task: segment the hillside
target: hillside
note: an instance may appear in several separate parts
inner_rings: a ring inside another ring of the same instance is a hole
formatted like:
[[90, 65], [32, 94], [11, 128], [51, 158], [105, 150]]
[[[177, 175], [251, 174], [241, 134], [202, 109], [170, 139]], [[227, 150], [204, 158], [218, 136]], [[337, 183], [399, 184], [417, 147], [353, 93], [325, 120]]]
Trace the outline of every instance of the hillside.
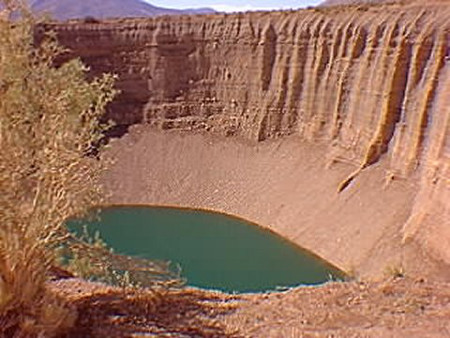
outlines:
[[[446, 264], [450, 264], [449, 201], [448, 123], [449, 119], [449, 5], [442, 3], [425, 7], [392, 5], [385, 8], [376, 6], [367, 10], [351, 7], [333, 11], [312, 9], [303, 11], [204, 16], [103, 22], [95, 25], [79, 23], [50, 26], [59, 32], [60, 40], [89, 65], [94, 73], [109, 71], [119, 74], [118, 88], [123, 91], [108, 113], [123, 130], [136, 123], [145, 122], [162, 131], [162, 135], [130, 136], [135, 145], [125, 152], [115, 154], [121, 158], [109, 184], [119, 184], [113, 193], [114, 203], [141, 203], [181, 205], [213, 209], [241, 216], [273, 229], [347, 270], [352, 269], [370, 276], [380, 276], [388, 265], [402, 265], [415, 272], [425, 268], [449, 279]], [[178, 139], [166, 130], [200, 131], [229, 137], [223, 144], [209, 141]], [[234, 139], [245, 139], [260, 145], [243, 149]], [[194, 155], [189, 152], [189, 141], [196, 145]], [[423, 265], [416, 255], [433, 263]], [[269, 145], [269, 139], [283, 144]], [[310, 164], [302, 162], [301, 158], [309, 158]]]
[[[72, 50], [65, 57], [80, 56], [94, 74], [111, 72], [119, 75], [117, 86], [122, 92], [108, 111], [122, 137], [113, 139], [101, 157], [113, 164], [101, 179], [109, 194], [109, 203], [165, 205], [209, 209], [239, 216], [259, 224], [310, 250], [346, 271], [355, 281], [267, 294], [245, 295], [230, 305], [238, 309], [217, 318], [248, 337], [360, 337], [440, 337], [448, 335], [450, 312], [450, 147], [450, 8], [448, 0], [422, 4], [334, 7], [282, 12], [118, 20], [48, 24], [44, 28], [56, 30], [60, 41]], [[149, 328], [133, 311], [135, 304], [123, 302], [120, 309], [121, 321], [110, 308], [119, 306], [103, 286], [83, 285], [79, 280], [55, 281], [55, 288], [79, 301], [81, 330], [126, 328], [127, 319], [142, 324], [142, 333]], [[183, 316], [196, 317], [180, 307]], [[85, 308], [92, 309], [100, 320], [94, 318]]]
[[214, 10], [205, 8], [201, 9], [190, 9], [182, 10], [168, 9], [154, 6], [146, 2], [139, 0], [91, 0], [87, 2], [72, 0], [30, 0], [32, 10], [36, 13], [51, 13], [54, 19], [63, 20], [78, 18], [92, 17], [100, 19], [104, 18], [121, 17], [143, 17], [163, 15], [196, 14], [212, 13]]

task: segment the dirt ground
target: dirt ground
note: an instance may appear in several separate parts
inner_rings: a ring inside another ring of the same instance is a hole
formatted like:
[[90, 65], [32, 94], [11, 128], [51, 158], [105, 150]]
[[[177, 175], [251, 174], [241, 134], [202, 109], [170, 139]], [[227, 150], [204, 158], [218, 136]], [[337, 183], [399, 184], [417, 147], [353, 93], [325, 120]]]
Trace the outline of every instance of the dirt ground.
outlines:
[[296, 289], [286, 293], [260, 296], [245, 296], [245, 300], [235, 312], [224, 319], [229, 326], [239, 328], [244, 336], [255, 337], [441, 337], [450, 336], [450, 293], [447, 285], [431, 283], [421, 280], [414, 280], [402, 278], [392, 278], [382, 282], [374, 283], [355, 282], [347, 283], [334, 283], [320, 287]]
[[323, 286], [298, 288], [282, 293], [231, 295], [190, 289], [169, 291], [159, 298], [151, 293], [137, 295], [131, 292], [94, 283], [88, 283], [75, 279], [54, 281], [49, 285], [78, 309], [77, 330], [68, 336], [73, 337], [259, 337], [450, 337], [450, 289], [448, 284], [404, 277], [392, 277], [377, 283], [360, 282], [330, 283]]

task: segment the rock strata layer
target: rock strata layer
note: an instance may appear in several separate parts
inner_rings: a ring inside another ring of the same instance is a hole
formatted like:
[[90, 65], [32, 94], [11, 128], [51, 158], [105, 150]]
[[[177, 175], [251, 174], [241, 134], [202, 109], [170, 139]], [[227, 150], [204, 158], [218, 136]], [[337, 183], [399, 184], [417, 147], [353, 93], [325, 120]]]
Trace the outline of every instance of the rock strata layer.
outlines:
[[386, 164], [386, 184], [393, 180], [419, 181], [419, 190], [411, 206], [410, 215], [404, 223], [398, 225], [404, 242], [412, 241], [435, 259], [450, 265], [450, 6], [448, 2], [425, 5], [354, 6], [281, 12], [202, 16], [167, 17], [137, 20], [128, 19], [95, 23], [48, 24], [47, 28], [55, 29], [61, 42], [72, 50], [66, 57], [79, 56], [91, 67], [92, 75], [110, 71], [119, 75], [118, 87], [122, 92], [109, 111], [109, 116], [122, 128], [144, 122], [162, 129], [200, 130], [259, 141], [293, 135], [308, 142], [326, 144], [325, 156], [329, 167], [341, 162], [354, 166], [354, 171], [335, 186], [338, 193], [346, 190], [359, 175], [381, 160]]

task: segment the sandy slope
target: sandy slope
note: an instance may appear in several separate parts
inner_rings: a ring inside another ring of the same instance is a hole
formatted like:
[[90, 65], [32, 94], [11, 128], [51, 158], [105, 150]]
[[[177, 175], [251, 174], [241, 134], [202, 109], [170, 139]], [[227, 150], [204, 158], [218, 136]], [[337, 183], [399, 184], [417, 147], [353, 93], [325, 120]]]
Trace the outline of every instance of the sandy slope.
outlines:
[[391, 269], [404, 269], [409, 274], [433, 273], [435, 277], [445, 277], [448, 273], [445, 268], [428, 261], [419, 248], [402, 242], [401, 228], [409, 216], [417, 188], [414, 180], [387, 179], [386, 171], [382, 161], [364, 171], [341, 193], [336, 192], [339, 184], [355, 168], [348, 164], [336, 163], [329, 168], [325, 166], [324, 147], [319, 144], [312, 145], [293, 137], [282, 140], [257, 143], [208, 135], [158, 131], [146, 126], [137, 126], [127, 135], [120, 139], [113, 140], [106, 156], [116, 160], [104, 177], [104, 183], [111, 196], [109, 202], [119, 204], [139, 204], [172, 205], [216, 210], [243, 217], [273, 230], [318, 254], [344, 270], [363, 277], [380, 278]]

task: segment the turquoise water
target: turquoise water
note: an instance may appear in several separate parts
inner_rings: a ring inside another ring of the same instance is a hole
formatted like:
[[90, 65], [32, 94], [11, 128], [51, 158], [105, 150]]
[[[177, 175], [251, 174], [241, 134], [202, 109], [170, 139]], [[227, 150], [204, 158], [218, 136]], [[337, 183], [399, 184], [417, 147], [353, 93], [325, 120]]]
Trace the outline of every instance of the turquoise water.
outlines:
[[99, 232], [102, 239], [118, 253], [146, 258], [171, 261], [174, 266], [179, 265], [188, 285], [201, 288], [216, 289], [228, 292], [256, 292], [272, 290], [305, 284], [318, 284], [343, 277], [342, 272], [306, 251], [271, 232], [238, 218], [222, 214], [199, 210], [159, 207], [132, 206], [102, 208], [98, 220], [72, 222], [68, 225], [70, 230], [79, 232], [83, 224], [88, 224], [89, 233]]

